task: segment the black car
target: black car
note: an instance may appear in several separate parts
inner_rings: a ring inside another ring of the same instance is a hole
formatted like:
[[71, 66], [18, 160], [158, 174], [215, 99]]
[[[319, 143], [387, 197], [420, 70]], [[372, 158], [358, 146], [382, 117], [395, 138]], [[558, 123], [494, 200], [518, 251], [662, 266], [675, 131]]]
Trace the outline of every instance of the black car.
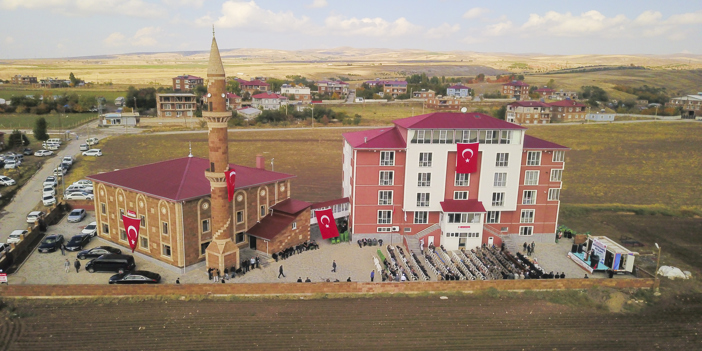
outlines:
[[44, 253], [53, 252], [60, 248], [60, 246], [64, 241], [63, 235], [50, 235], [44, 239], [38, 249], [39, 253]]
[[85, 267], [86, 270], [91, 273], [98, 272], [113, 272], [121, 274], [133, 270], [136, 266], [133, 256], [129, 255], [113, 254], [108, 254], [99, 257], [88, 262]]
[[88, 258], [96, 258], [108, 254], [121, 254], [121, 250], [119, 249], [107, 246], [100, 246], [96, 247], [86, 250], [84, 250], [78, 253], [77, 257], [82, 260]]
[[135, 271], [131, 272], [126, 273], [113, 275], [109, 280], [109, 284], [156, 284], [160, 282], [161, 278], [159, 274], [153, 272], [145, 271]]
[[78, 251], [83, 249], [90, 241], [92, 237], [91, 235], [83, 234], [80, 234], [73, 236], [70, 240], [66, 245], [66, 250], [71, 251]]

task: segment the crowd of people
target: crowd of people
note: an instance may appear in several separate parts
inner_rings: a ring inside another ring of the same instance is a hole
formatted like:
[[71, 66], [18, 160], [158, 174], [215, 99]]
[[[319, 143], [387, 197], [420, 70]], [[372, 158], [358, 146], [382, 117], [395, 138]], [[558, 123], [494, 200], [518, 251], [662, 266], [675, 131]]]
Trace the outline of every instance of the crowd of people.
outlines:
[[358, 243], [360, 249], [366, 246], [382, 246], [383, 244], [383, 240], [381, 239], [368, 239], [364, 238], [364, 239], [357, 240], [357, 245]]
[[319, 249], [319, 245], [317, 244], [315, 240], [311, 240], [299, 245], [289, 247], [277, 253], [273, 253], [272, 258], [277, 262], [288, 258], [293, 255], [302, 253], [302, 252], [310, 250], [314, 250]]

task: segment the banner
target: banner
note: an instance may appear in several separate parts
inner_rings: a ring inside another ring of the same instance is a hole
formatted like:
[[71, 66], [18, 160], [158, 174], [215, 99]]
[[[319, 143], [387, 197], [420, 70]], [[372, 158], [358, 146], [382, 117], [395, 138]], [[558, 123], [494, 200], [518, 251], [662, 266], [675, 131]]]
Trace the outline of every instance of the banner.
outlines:
[[225, 172], [225, 176], [226, 180], [228, 195], [228, 201], [231, 202], [233, 201], [235, 191], [235, 187], [236, 171], [233, 169], [229, 169], [229, 170]]
[[591, 247], [594, 251], [599, 257], [599, 264], [605, 265], [604, 264], [606, 252], [606, 245], [600, 241], [596, 239], [593, 239], [592, 243], [592, 247]]
[[479, 143], [457, 143], [456, 172], [462, 174], [473, 173], [477, 171], [478, 162], [477, 158], [478, 154], [478, 149]]
[[327, 239], [332, 238], [340, 236], [335, 221], [332, 209], [327, 209], [325, 210], [315, 210], [315, 215], [317, 219], [318, 225], [323, 239]]
[[126, 215], [122, 216], [124, 227], [126, 232], [129, 245], [133, 253], [137, 245], [138, 238], [139, 234], [140, 223], [140, 219], [135, 218], [135, 212], [129, 210], [128, 215], [133, 215], [134, 217], [130, 217]]

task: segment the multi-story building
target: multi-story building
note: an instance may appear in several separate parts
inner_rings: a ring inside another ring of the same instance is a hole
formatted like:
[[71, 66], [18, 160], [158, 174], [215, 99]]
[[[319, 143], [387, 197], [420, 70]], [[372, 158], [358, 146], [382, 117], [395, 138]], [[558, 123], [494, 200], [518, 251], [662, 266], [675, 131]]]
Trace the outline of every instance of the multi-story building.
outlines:
[[447, 92], [446, 95], [449, 96], [453, 96], [462, 98], [463, 97], [468, 97], [470, 94], [471, 88], [458, 84], [459, 85], [454, 85], [447, 88]]
[[164, 94], [157, 94], [156, 98], [157, 102], [157, 117], [193, 117], [194, 113], [197, 109], [197, 96], [191, 93], [168, 93]]
[[177, 92], [182, 91], [192, 91], [196, 86], [200, 86], [204, 85], [204, 79], [200, 77], [189, 75], [183, 75], [172, 78], [173, 90]]
[[407, 85], [409, 84], [405, 81], [391, 80], [383, 80], [377, 79], [375, 80], [367, 81], [364, 83], [371, 87], [379, 86], [382, 87], [383, 96], [387, 95], [389, 96], [396, 97], [399, 95], [408, 93]]
[[268, 92], [266, 93], [257, 94], [252, 96], [252, 101], [251, 106], [255, 108], [266, 110], [278, 110], [282, 106], [288, 103], [287, 97], [277, 94]]
[[327, 94], [331, 95], [335, 93], [339, 94], [341, 96], [346, 96], [348, 93], [349, 84], [345, 82], [341, 81], [317, 81], [318, 91], [319, 94]]
[[[457, 113], [437, 112], [393, 121], [395, 126], [343, 134], [342, 196], [349, 197], [350, 205], [349, 225], [355, 238], [381, 238], [388, 242], [423, 242], [425, 247], [429, 244], [442, 245], [449, 250], [474, 247], [483, 243], [499, 245], [506, 235], [518, 241], [551, 241], [557, 229], [560, 191], [562, 183], [566, 147], [525, 135], [524, 127], [478, 113]], [[457, 142], [466, 143], [479, 143], [478, 152], [473, 158], [478, 170], [470, 174], [456, 173]]]
[[517, 100], [529, 100], [529, 85], [521, 81], [514, 80], [514, 81], [502, 85], [502, 94], [510, 98], [513, 98]]
[[42, 79], [36, 84], [35, 85], [36, 87], [44, 89], [52, 89], [57, 88], [66, 87], [70, 86], [71, 82], [70, 80], [55, 78], [47, 77], [49, 78]]
[[546, 87], [541, 87], [543, 88], [539, 88], [536, 90], [536, 94], [537, 92], [541, 98], [547, 98], [551, 96], [555, 91], [556, 90]]
[[682, 112], [682, 119], [695, 119], [698, 117], [702, 116], [702, 92], [699, 91], [697, 95], [689, 95], [681, 97], [671, 98], [668, 104], [669, 107], [681, 108]]
[[460, 99], [452, 96], [440, 96], [440, 95], [433, 98], [427, 98], [425, 104], [426, 108], [439, 110], [458, 111], [460, 108]]
[[12, 77], [11, 78], [11, 84], [28, 85], [35, 84], [38, 82], [37, 77], [28, 76], [16, 75]]
[[585, 121], [587, 113], [587, 105], [569, 99], [548, 103], [552, 121], [571, 122]]
[[241, 92], [248, 92], [252, 94], [257, 91], [262, 92], [270, 91], [270, 84], [258, 79], [253, 79], [248, 81], [241, 79], [236, 79], [240, 85]]
[[550, 123], [550, 107], [548, 104], [538, 101], [517, 101], [507, 105], [506, 112], [506, 121], [519, 124], [546, 124]]
[[284, 84], [281, 88], [281, 95], [292, 96], [296, 101], [300, 101], [304, 103], [308, 103], [311, 102], [311, 92], [309, 87]]
[[226, 102], [227, 110], [234, 110], [240, 108], [242, 103], [242, 98], [239, 96], [233, 93], [226, 93]]
[[412, 94], [412, 98], [419, 99], [425, 99], [423, 100], [432, 99], [436, 97], [435, 92], [432, 90], [427, 90], [423, 89], [419, 91], [413, 91]]

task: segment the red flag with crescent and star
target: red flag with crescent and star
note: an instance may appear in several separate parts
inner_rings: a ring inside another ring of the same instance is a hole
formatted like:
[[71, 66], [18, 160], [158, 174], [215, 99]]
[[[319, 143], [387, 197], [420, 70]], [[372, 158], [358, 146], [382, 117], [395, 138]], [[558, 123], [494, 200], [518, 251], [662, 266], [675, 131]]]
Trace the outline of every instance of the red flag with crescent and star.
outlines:
[[228, 201], [231, 202], [233, 201], [235, 191], [235, 187], [236, 171], [233, 169], [229, 169], [229, 170], [225, 172], [225, 175], [228, 193]]
[[456, 173], [464, 174], [473, 173], [477, 171], [477, 163], [478, 149], [479, 143], [457, 143]]
[[136, 218], [136, 213], [129, 210], [127, 214], [122, 216], [124, 227], [126, 232], [129, 245], [133, 253], [137, 245], [138, 238], [139, 234], [140, 223], [141, 223], [140, 219]]
[[315, 215], [317, 219], [319, 228], [323, 239], [327, 239], [332, 238], [340, 236], [335, 221], [332, 209], [327, 209], [325, 210], [315, 210]]

